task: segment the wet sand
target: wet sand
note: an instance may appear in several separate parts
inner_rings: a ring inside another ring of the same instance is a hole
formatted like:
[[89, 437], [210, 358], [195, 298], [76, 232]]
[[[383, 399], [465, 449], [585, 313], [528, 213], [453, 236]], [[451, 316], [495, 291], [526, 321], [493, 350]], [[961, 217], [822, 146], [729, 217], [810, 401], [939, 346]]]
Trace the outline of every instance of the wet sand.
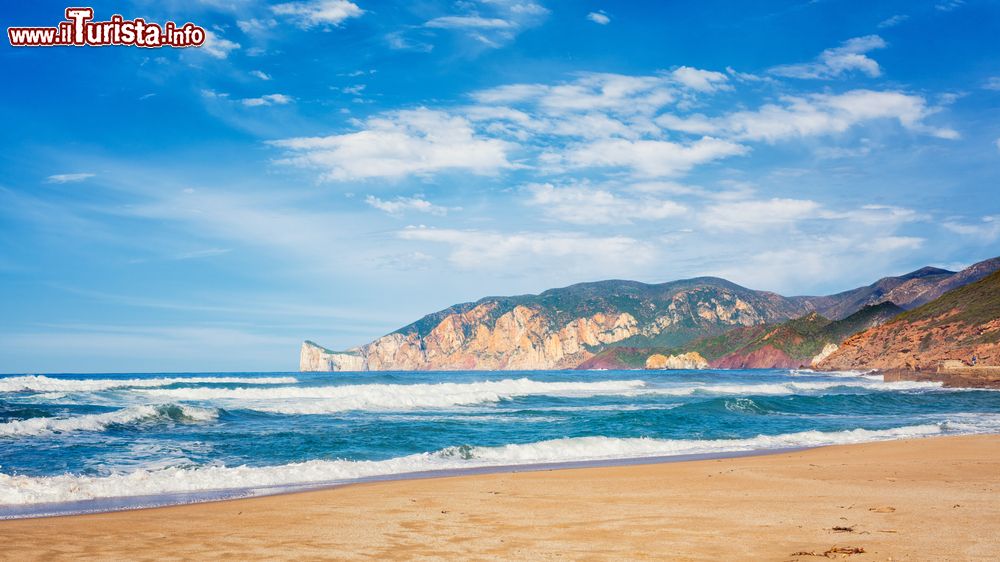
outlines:
[[286, 495], [114, 513], [0, 522], [0, 560], [94, 559], [439, 559], [530, 559], [823, 560], [823, 555], [852, 560], [997, 560], [1000, 547], [1000, 435], [937, 438], [830, 447], [773, 455], [675, 463], [492, 474], [369, 483]]

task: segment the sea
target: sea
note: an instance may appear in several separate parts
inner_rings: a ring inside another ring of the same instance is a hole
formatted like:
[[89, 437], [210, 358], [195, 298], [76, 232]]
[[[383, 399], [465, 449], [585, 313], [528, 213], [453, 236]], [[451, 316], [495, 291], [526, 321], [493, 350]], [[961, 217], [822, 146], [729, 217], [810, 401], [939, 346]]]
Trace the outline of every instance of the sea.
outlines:
[[0, 519], [125, 509], [270, 494], [381, 479], [428, 477], [455, 473], [679, 460], [910, 438], [1000, 432], [1000, 393], [988, 390], [952, 389], [930, 382], [883, 382], [880, 376], [861, 372], [817, 372], [798, 370], [604, 371], [122, 374], [0, 376]]

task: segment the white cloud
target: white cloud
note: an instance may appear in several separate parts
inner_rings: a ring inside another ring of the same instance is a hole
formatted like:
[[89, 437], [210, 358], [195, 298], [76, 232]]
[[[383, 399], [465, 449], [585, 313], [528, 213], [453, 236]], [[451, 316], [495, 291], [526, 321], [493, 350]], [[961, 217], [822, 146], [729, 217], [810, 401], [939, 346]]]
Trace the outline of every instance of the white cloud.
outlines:
[[45, 180], [49, 183], [54, 183], [63, 184], [83, 181], [96, 175], [92, 173], [71, 173], [67, 174], [57, 174], [48, 176]]
[[646, 263], [654, 259], [655, 253], [650, 244], [625, 236], [601, 237], [569, 232], [526, 232], [509, 234], [472, 230], [438, 229], [419, 227], [408, 227], [397, 234], [401, 239], [446, 244], [451, 249], [447, 260], [455, 266], [463, 269], [504, 270], [515, 262], [519, 269], [548, 268], [553, 266], [554, 261], [562, 263], [564, 267], [583, 268], [589, 269]]
[[805, 219], [816, 217], [820, 209], [820, 205], [816, 201], [775, 198], [768, 200], [752, 200], [721, 203], [707, 207], [701, 214], [700, 218], [702, 223], [711, 229], [723, 231], [744, 231], [749, 232], [786, 227]]
[[539, 207], [545, 215], [553, 219], [574, 224], [619, 224], [640, 221], [660, 220], [681, 215], [687, 212], [687, 207], [673, 201], [647, 197], [626, 197], [615, 194], [608, 190], [592, 188], [584, 185], [557, 187], [550, 184], [532, 184], [524, 188], [530, 197], [526, 204]]
[[600, 25], [607, 25], [611, 21], [608, 15], [602, 11], [596, 12], [591, 12], [587, 14], [586, 19], [591, 21]]
[[967, 221], [959, 219], [953, 219], [943, 222], [942, 226], [948, 230], [962, 235], [979, 239], [984, 242], [989, 243], [994, 241], [1000, 238], [1000, 215], [982, 217], [978, 222], [974, 221]]
[[563, 163], [576, 167], [615, 167], [630, 168], [636, 175], [651, 177], [673, 176], [686, 172], [695, 166], [730, 156], [745, 154], [750, 149], [737, 143], [710, 137], [704, 137], [690, 144], [680, 144], [667, 141], [647, 140], [605, 139], [568, 149], [561, 159]]
[[248, 35], [260, 35], [269, 30], [277, 26], [278, 22], [274, 19], [260, 19], [253, 18], [246, 20], [237, 20], [237, 27], [244, 33]]
[[447, 214], [448, 208], [432, 204], [421, 196], [409, 197], [397, 197], [392, 200], [383, 200], [369, 194], [365, 200], [368, 205], [394, 216], [399, 216], [408, 211], [413, 211], [442, 216]]
[[607, 73], [585, 73], [573, 81], [554, 85], [540, 84], [512, 84], [473, 93], [473, 99], [482, 104], [524, 104], [534, 106], [547, 113], [581, 112], [602, 110], [618, 114], [651, 113], [675, 99], [674, 89], [669, 78], [662, 76], [635, 76]]
[[919, 237], [897, 236], [874, 237], [861, 245], [862, 248], [873, 252], [882, 253], [887, 253], [918, 249], [923, 246], [924, 239]]
[[230, 52], [240, 48], [240, 44], [226, 39], [211, 30], [205, 30], [206, 36], [205, 40], [201, 48], [203, 52], [215, 58], [222, 59], [227, 58]]
[[790, 138], [841, 133], [858, 124], [879, 119], [894, 119], [907, 129], [947, 139], [958, 138], [958, 133], [952, 129], [930, 127], [922, 121], [936, 110], [927, 107], [926, 100], [919, 96], [889, 91], [854, 90], [841, 94], [815, 94], [805, 97], [783, 97], [784, 105], [768, 104], [755, 111], [744, 111], [731, 114], [716, 122], [719, 128], [726, 131], [737, 139], [775, 141]]
[[294, 100], [289, 96], [282, 94], [269, 94], [259, 97], [242, 99], [241, 103], [246, 106], [251, 107], [277, 105], [285, 105], [290, 103]]
[[282, 3], [271, 7], [272, 11], [277, 15], [291, 17], [300, 27], [309, 28], [321, 25], [329, 25], [336, 26], [350, 18], [360, 17], [365, 11], [349, 0], [311, 0], [313, 1]]
[[250, 75], [264, 81], [269, 81], [272, 79], [271, 76], [259, 70], [254, 70], [250, 72]]
[[879, 23], [877, 27], [881, 29], [894, 27], [904, 22], [909, 19], [909, 16], [904, 14], [897, 14], [885, 19]]
[[409, 175], [429, 174], [446, 170], [465, 170], [480, 174], [492, 174], [511, 165], [507, 159], [509, 144], [501, 140], [479, 137], [465, 118], [438, 111], [423, 108], [389, 113], [367, 120], [361, 131], [324, 137], [304, 137], [273, 141], [274, 145], [287, 149], [293, 153], [284, 163], [323, 170], [324, 179], [337, 180], [376, 178], [398, 178]]
[[675, 80], [687, 87], [702, 92], [710, 92], [718, 89], [725, 88], [728, 78], [725, 74], [719, 72], [703, 70], [690, 67], [682, 66], [671, 73]]
[[454, 29], [470, 28], [475, 29], [504, 29], [512, 27], [511, 22], [500, 18], [485, 18], [477, 16], [444, 16], [429, 20], [424, 25], [429, 28]]
[[982, 87], [988, 90], [1000, 91], [1000, 76], [995, 76], [987, 79], [984, 83]]
[[965, 4], [964, 0], [946, 0], [935, 5], [935, 9], [939, 11], [945, 12], [949, 12], [954, 10]]
[[868, 35], [847, 40], [841, 46], [825, 50], [820, 54], [815, 62], [778, 66], [771, 68], [769, 72], [778, 76], [809, 79], [828, 79], [838, 77], [851, 71], [860, 71], [872, 77], [880, 76], [881, 70], [877, 62], [864, 54], [870, 51], [886, 47], [885, 41], [877, 35]]

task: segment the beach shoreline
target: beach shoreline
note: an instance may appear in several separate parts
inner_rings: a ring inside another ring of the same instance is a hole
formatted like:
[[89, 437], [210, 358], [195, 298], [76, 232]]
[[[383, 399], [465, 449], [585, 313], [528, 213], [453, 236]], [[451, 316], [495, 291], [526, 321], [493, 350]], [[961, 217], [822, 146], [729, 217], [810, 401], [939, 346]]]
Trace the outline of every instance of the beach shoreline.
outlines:
[[806, 450], [817, 447], [788, 447], [783, 448], [622, 458], [470, 467], [462, 469], [445, 469], [386, 474], [345, 481], [317, 482], [273, 486], [266, 490], [262, 487], [247, 489], [238, 488], [203, 491], [179, 494], [163, 494], [152, 496], [129, 496], [102, 498], [74, 502], [33, 504], [9, 506], [0, 505], [0, 521], [86, 515], [242, 500], [330, 490], [360, 484], [484, 475], [504, 473], [537, 472], [591, 468], [629, 466], [700, 461], [770, 455]]
[[96, 514], [0, 521], [0, 558], [22, 560], [64, 558], [362, 558], [591, 559], [626, 558], [816, 560], [809, 552], [821, 555], [834, 546], [864, 549], [850, 557], [862, 560], [990, 559], [1000, 548], [1000, 508], [995, 501], [1000, 471], [1000, 434], [940, 437], [824, 447], [782, 453], [679, 462], [508, 472], [357, 483], [326, 489], [242, 499]]

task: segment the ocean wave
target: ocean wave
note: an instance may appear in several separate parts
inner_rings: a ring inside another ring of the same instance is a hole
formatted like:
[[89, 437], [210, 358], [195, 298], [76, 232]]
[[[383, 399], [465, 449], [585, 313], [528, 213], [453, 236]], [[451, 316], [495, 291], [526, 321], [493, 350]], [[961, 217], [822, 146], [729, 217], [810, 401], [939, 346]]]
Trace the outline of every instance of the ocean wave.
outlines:
[[94, 392], [122, 388], [149, 388], [166, 386], [174, 384], [203, 384], [207, 383], [230, 384], [293, 384], [299, 381], [293, 377], [171, 377], [120, 379], [69, 379], [36, 375], [0, 378], [0, 392], [21, 392], [30, 391], [54, 393], [59, 392]]
[[186, 423], [202, 422], [215, 420], [218, 416], [218, 410], [171, 404], [161, 404], [132, 407], [101, 414], [91, 414], [68, 417], [40, 417], [8, 422], [0, 424], [0, 437], [22, 437], [71, 432], [89, 431], [93, 432], [102, 431], [113, 425], [125, 425], [163, 421]]
[[129, 473], [100, 477], [65, 474], [57, 476], [39, 477], [0, 474], [0, 504], [15, 505], [77, 501], [101, 498], [144, 496], [210, 491], [243, 490], [248, 495], [263, 493], [275, 488], [343, 482], [367, 478], [439, 470], [637, 458], [712, 453], [719, 453], [856, 443], [937, 435], [943, 431], [941, 424], [926, 424], [881, 430], [858, 429], [835, 432], [808, 431], [775, 435], [762, 435], [744, 439], [688, 440], [639, 438], [579, 437], [493, 447], [457, 446], [436, 451], [378, 461], [320, 460], [269, 467], [247, 467], [204, 466], [193, 468], [140, 469]]
[[746, 384], [703, 384], [665, 388], [651, 388], [632, 391], [630, 395], [654, 394], [667, 396], [716, 395], [739, 395], [776, 396], [835, 390], [839, 388], [881, 391], [897, 391], [942, 389], [942, 382], [906, 381], [897, 382], [857, 381], [839, 380], [824, 382], [793, 382]]
[[941, 389], [941, 382], [899, 382], [887, 383], [863, 380], [857, 381], [796, 382], [745, 384], [718, 384], [698, 383], [661, 387], [650, 386], [643, 380], [617, 380], [590, 382], [544, 382], [523, 378], [466, 383], [408, 384], [372, 384], [316, 387], [282, 386], [263, 388], [203, 388], [139, 389], [140, 393], [173, 401], [211, 401], [232, 410], [240, 409], [289, 415], [304, 414], [328, 414], [347, 411], [382, 410], [406, 410], [455, 407], [499, 402], [520, 397], [537, 396], [584, 398], [599, 396], [621, 396], [631, 398], [649, 396], [683, 397], [692, 395], [777, 396], [846, 390], [900, 391]]
[[177, 401], [218, 401], [230, 409], [243, 409], [282, 414], [322, 414], [356, 410], [407, 410], [427, 408], [440, 408], [498, 402], [516, 397], [537, 396], [588, 397], [602, 395], [619, 395], [644, 387], [646, 383], [640, 380], [581, 382], [542, 382], [523, 378], [468, 383], [404, 384], [377, 384], [313, 387], [237, 388], [233, 389], [203, 388], [148, 389], [140, 391], [145, 394]]

